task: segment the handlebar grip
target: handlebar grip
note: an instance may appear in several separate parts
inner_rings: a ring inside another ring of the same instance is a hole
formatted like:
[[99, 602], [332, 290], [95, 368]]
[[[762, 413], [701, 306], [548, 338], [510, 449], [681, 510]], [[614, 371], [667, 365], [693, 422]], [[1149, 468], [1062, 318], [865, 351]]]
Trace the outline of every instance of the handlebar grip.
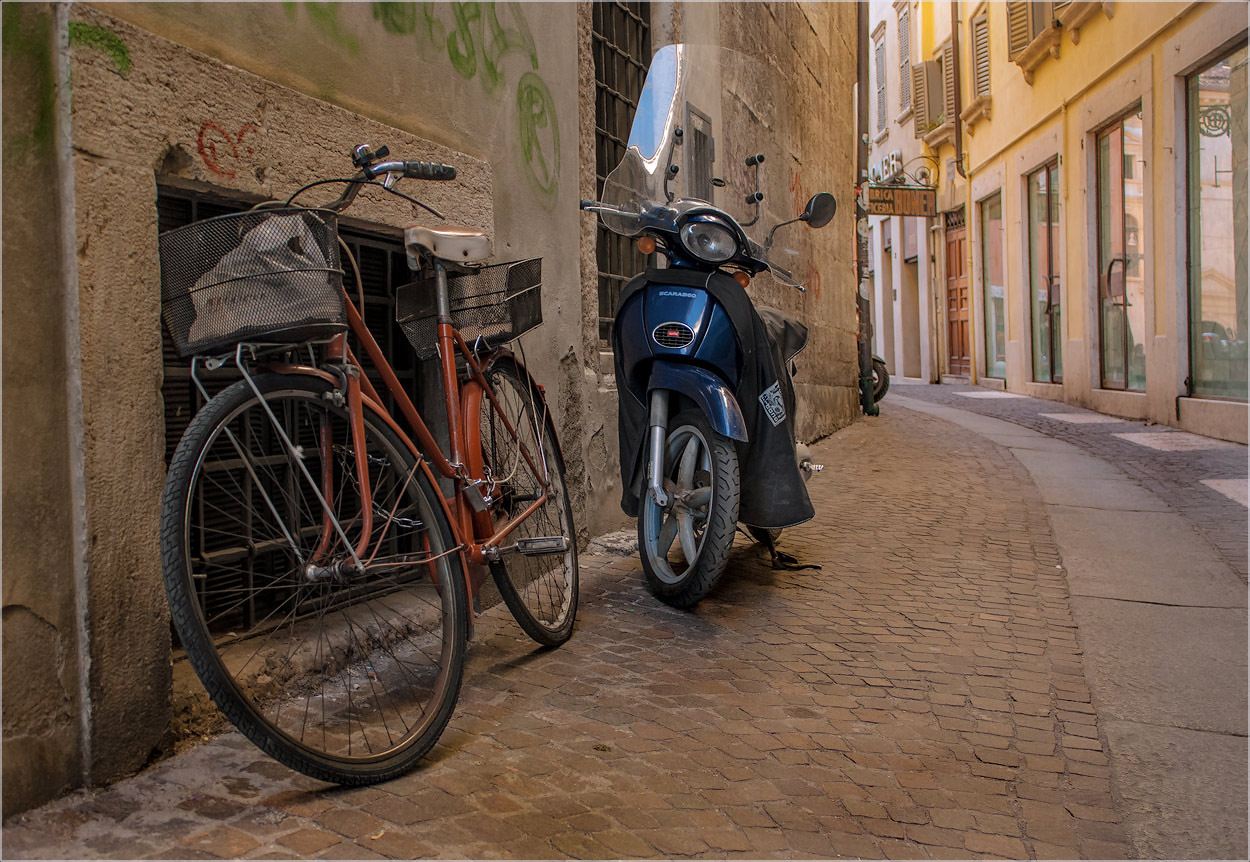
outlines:
[[405, 161], [404, 176], [408, 178], [436, 181], [447, 181], [454, 180], [457, 175], [456, 169], [449, 165], [412, 160], [413, 161]]

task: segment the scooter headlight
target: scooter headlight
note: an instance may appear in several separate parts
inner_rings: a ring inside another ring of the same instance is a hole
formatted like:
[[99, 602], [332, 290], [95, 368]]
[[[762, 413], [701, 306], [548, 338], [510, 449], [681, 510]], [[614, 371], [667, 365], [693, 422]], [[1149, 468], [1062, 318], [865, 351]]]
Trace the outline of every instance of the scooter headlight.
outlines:
[[685, 249], [693, 256], [706, 263], [719, 264], [734, 258], [738, 253], [738, 242], [733, 232], [727, 227], [719, 222], [705, 220], [688, 222], [680, 231], [680, 240]]

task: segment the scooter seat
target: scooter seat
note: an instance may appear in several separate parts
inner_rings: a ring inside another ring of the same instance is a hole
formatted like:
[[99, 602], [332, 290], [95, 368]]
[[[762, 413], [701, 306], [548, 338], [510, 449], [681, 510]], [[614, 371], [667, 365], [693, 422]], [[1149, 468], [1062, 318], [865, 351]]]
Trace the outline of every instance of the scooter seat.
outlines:
[[473, 263], [485, 260], [492, 255], [492, 244], [489, 236], [473, 228], [454, 226], [442, 226], [438, 228], [431, 228], [415, 225], [407, 228], [405, 232], [405, 244], [410, 257], [423, 253], [445, 260], [463, 263]]

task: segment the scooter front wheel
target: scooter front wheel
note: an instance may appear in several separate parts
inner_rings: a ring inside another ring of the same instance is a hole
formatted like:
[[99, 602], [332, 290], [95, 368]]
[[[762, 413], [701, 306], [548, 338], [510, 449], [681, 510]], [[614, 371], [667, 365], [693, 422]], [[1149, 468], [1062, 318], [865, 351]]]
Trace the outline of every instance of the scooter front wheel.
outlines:
[[668, 422], [663, 465], [660, 474], [667, 499], [661, 507], [648, 490], [644, 492], [638, 519], [639, 552], [648, 586], [659, 599], [676, 608], [689, 609], [705, 597], [722, 575], [732, 546], [739, 507], [740, 484], [737, 454], [731, 441], [711, 429], [701, 411], [687, 410]]

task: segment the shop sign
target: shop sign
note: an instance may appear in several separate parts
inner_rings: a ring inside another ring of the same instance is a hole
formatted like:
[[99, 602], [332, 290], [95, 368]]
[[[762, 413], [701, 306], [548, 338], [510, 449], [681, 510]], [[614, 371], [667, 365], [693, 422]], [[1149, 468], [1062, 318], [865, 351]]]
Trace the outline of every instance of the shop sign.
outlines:
[[872, 183], [881, 184], [887, 184], [900, 177], [903, 171], [903, 162], [901, 150], [896, 149], [888, 154], [880, 161], [870, 167], [869, 176]]
[[868, 196], [867, 213], [872, 215], [923, 216], [937, 216], [936, 190], [931, 188], [908, 186], [884, 186], [868, 185]]

